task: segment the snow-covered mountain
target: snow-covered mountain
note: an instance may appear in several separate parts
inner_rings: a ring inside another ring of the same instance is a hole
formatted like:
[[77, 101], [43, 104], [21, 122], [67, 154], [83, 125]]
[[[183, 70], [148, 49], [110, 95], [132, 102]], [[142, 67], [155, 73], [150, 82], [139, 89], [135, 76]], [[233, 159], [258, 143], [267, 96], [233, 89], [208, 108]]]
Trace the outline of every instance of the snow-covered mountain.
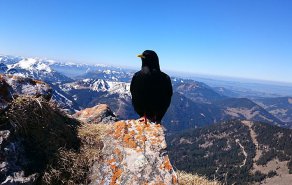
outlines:
[[[53, 82], [60, 81], [72, 81], [72, 79], [83, 79], [87, 78], [96, 79], [102, 79], [111, 81], [122, 82], [130, 82], [133, 72], [132, 70], [100, 64], [94, 64], [94, 65], [70, 63], [61, 62], [52, 60], [36, 58], [29, 58], [0, 55], [0, 73], [5, 73], [34, 78]], [[61, 75], [62, 75], [61, 79], [55, 79]]]
[[93, 71], [89, 71], [82, 75], [75, 78], [80, 79], [90, 78], [97, 79], [103, 79], [108, 81], [123, 82], [130, 82], [132, 77], [134, 73], [132, 71], [128, 70], [110, 69], [98, 69], [100, 70]]
[[44, 81], [48, 83], [64, 82], [68, 82], [72, 81], [72, 79], [56, 71], [52, 68], [51, 69], [50, 65], [53, 61], [34, 58], [28, 58], [14, 57], [10, 58], [6, 56], [0, 56], [0, 72], [6, 74], [10, 74], [18, 76], [27, 77], [35, 79]]
[[[72, 113], [85, 108], [94, 106], [100, 103], [108, 104], [118, 117], [122, 119], [137, 118], [137, 115], [133, 109], [131, 102], [130, 86], [130, 82], [134, 72], [130, 70], [98, 64], [94, 65], [67, 63], [44, 59], [3, 56], [0, 56], [0, 73], [4, 73], [28, 77], [41, 80], [47, 82], [54, 89], [52, 99], [58, 103], [60, 107], [67, 110]], [[231, 99], [227, 94], [228, 89], [223, 89], [219, 87], [216, 89], [212, 88], [204, 83], [192, 80], [172, 77], [173, 89], [175, 93], [172, 99], [171, 105], [164, 119], [172, 125], [164, 125], [168, 130], [179, 130], [216, 123], [221, 120], [236, 119], [248, 119], [254, 121], [262, 120], [276, 124], [283, 125], [276, 115], [270, 113], [250, 100], [243, 101], [242, 99], [236, 98]], [[252, 109], [252, 107], [257, 107], [257, 109]]]
[[[121, 118], [127, 118], [127, 115], [135, 113], [131, 106], [130, 83], [125, 82], [121, 82], [109, 81], [102, 79], [83, 79], [81, 80], [77, 80], [73, 82], [61, 84], [58, 86], [66, 95], [70, 97], [79, 105], [84, 108], [94, 106], [99, 103], [105, 103], [112, 106], [111, 107], [116, 113]], [[124, 107], [128, 107], [126, 109], [131, 111], [124, 111]]]
[[110, 94], [112, 94], [117, 93], [117, 94], [130, 96], [130, 83], [123, 82], [109, 81], [108, 81], [104, 79], [92, 79], [86, 78], [88, 79], [78, 80], [71, 83], [67, 83], [62, 85], [61, 88], [66, 92], [67, 92], [73, 89], [77, 90], [80, 89], [87, 89], [92, 91], [101, 92], [107, 92]]
[[[51, 60], [36, 58], [30, 58], [6, 56], [0, 56], [0, 73], [4, 74], [8, 74], [25, 77], [29, 77], [35, 79], [44, 81], [50, 84], [54, 90], [52, 99], [56, 101], [62, 108], [67, 110], [72, 113], [83, 108], [100, 103], [97, 99], [101, 100], [105, 103], [110, 103], [106, 100], [111, 98], [111, 102], [117, 102], [119, 98], [126, 101], [129, 107], [131, 98], [129, 89], [130, 85], [129, 82], [133, 73], [128, 70], [116, 67], [98, 64], [94, 65], [66, 63]], [[114, 106], [118, 108], [119, 110], [119, 106]]]
[[0, 55], [0, 63], [3, 63], [7, 65], [11, 65], [16, 63], [23, 59], [23, 57], [15, 56], [4, 55]]

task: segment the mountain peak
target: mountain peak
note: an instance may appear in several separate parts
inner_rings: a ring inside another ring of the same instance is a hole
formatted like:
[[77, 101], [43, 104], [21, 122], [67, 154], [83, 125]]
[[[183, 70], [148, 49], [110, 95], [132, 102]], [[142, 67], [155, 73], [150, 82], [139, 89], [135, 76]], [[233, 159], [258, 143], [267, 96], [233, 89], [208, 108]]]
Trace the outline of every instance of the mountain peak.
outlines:
[[23, 69], [30, 70], [36, 70], [45, 71], [49, 73], [53, 71], [45, 62], [39, 59], [35, 58], [26, 58], [20, 61], [12, 67], [16, 68], [18, 67]]

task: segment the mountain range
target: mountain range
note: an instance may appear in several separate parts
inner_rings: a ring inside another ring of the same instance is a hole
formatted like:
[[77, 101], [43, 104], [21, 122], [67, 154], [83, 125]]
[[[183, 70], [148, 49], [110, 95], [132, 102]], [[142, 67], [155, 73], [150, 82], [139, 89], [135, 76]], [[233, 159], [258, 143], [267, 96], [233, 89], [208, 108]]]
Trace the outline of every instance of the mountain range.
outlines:
[[[79, 110], [99, 104], [103, 103], [108, 104], [117, 116], [121, 119], [138, 118], [131, 105], [131, 95], [129, 89], [132, 76], [135, 71], [126, 69], [104, 65], [95, 65], [66, 63], [58, 62], [51, 60], [36, 58], [29, 58], [9, 56], [0, 56], [0, 73], [10, 74], [27, 77], [44, 81], [50, 85], [53, 89], [53, 95], [52, 99], [58, 103], [60, 107], [70, 113], [74, 113]], [[290, 97], [280, 97], [274, 98], [256, 97], [250, 98], [242, 97], [234, 90], [223, 87], [213, 87], [201, 82], [178, 77], [171, 77], [174, 93], [170, 107], [163, 120], [166, 128], [169, 132], [179, 132], [185, 129], [194, 128], [221, 122], [222, 121], [238, 119], [265, 122], [284, 127], [292, 127], [292, 102]]]
[[[174, 92], [171, 104], [164, 118], [162, 123], [166, 129], [167, 149], [171, 162], [176, 169], [205, 176], [211, 180], [216, 179], [225, 184], [287, 184], [291, 178], [292, 168], [291, 137], [292, 119], [292, 98], [288, 96], [277, 97], [263, 96], [263, 93], [247, 91], [246, 93], [222, 86], [215, 86], [190, 79], [173, 76], [171, 78]], [[45, 81], [49, 86], [45, 85], [52, 100], [56, 102], [60, 108], [72, 115], [80, 110], [84, 109], [84, 115], [89, 116], [87, 107], [94, 107], [98, 104], [107, 104], [115, 113], [110, 115], [116, 119], [123, 119], [127, 120], [138, 118], [131, 104], [131, 95], [129, 89], [132, 76], [134, 71], [111, 66], [64, 63], [43, 59], [6, 56], [0, 56], [0, 73], [5, 75], [0, 76], [0, 85], [6, 82], [16, 91], [26, 92], [31, 91], [31, 85], [42, 85], [41, 81]], [[37, 80], [30, 80], [20, 87], [14, 81], [22, 82], [23, 77], [29, 77]], [[35, 93], [38, 97], [39, 91], [36, 87]], [[31, 101], [38, 105], [39, 101]], [[4, 92], [0, 91], [1, 98]]]

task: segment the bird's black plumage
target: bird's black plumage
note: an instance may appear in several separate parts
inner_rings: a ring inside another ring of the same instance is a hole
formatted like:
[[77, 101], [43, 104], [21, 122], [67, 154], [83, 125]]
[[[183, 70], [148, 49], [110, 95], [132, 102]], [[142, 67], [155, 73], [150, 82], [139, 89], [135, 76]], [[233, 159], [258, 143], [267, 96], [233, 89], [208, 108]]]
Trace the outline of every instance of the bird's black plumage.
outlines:
[[132, 96], [132, 103], [135, 110], [139, 115], [140, 117], [145, 116], [150, 120], [154, 122], [161, 122], [161, 121], [169, 106], [171, 101], [171, 97], [173, 92], [172, 90], [172, 86], [170, 78], [167, 74], [163, 73], [160, 69], [158, 56], [154, 51], [150, 50], [145, 50], [142, 55], [138, 55], [142, 60], [142, 66], [141, 70], [135, 73], [132, 79], [130, 89]]

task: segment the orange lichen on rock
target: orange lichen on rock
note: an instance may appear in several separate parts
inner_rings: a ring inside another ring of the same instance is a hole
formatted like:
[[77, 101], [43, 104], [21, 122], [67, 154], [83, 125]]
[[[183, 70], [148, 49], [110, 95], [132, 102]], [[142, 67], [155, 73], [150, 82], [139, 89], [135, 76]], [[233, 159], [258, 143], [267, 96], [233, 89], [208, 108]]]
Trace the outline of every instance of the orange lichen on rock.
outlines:
[[140, 148], [136, 150], [138, 153], [142, 152], [144, 151]]
[[144, 142], [148, 140], [147, 139], [146, 136], [142, 136], [141, 140]]
[[117, 166], [115, 165], [110, 165], [110, 168], [113, 170], [111, 171], [116, 171]]
[[119, 155], [121, 154], [121, 151], [117, 148], [114, 149], [114, 154]]
[[125, 146], [127, 146], [131, 148], [136, 148], [137, 146], [136, 142], [134, 141], [132, 136], [129, 134], [125, 134], [124, 138], [123, 139]]
[[133, 130], [129, 132], [129, 136], [130, 134], [133, 138], [135, 135], [135, 131]]
[[177, 184], [178, 182], [177, 177], [174, 175], [172, 175], [172, 182], [173, 184]]
[[163, 130], [161, 126], [149, 122], [146, 124], [137, 120], [131, 121], [127, 120], [114, 123], [112, 130], [113, 133], [108, 135], [105, 139], [104, 151], [107, 152], [103, 163], [98, 163], [96, 168], [92, 173], [95, 179], [96, 184], [100, 184], [103, 179], [106, 179], [104, 183], [113, 185], [122, 184], [161, 185], [177, 185], [178, 181], [177, 177], [169, 160], [168, 156], [163, 153], [166, 147], [165, 139]]
[[129, 134], [125, 134], [123, 138], [123, 141], [126, 143], [128, 143], [131, 137]]
[[145, 126], [144, 130], [147, 132], [151, 133], [151, 132], [153, 128], [152, 128], [148, 126], [149, 127]]
[[151, 143], [152, 145], [156, 145], [162, 142], [160, 141], [162, 140], [160, 140], [156, 138], [152, 138]]
[[113, 175], [112, 178], [110, 185], [116, 185], [117, 183], [116, 182], [117, 180], [121, 175], [123, 171], [122, 169], [116, 169], [116, 170]]
[[159, 137], [159, 132], [157, 131], [155, 132], [150, 133], [153, 135], [151, 136], [158, 137]]
[[137, 134], [139, 137], [143, 135], [144, 127], [140, 125], [138, 125], [137, 124], [136, 129], [138, 133]]
[[122, 133], [122, 130], [125, 128], [126, 124], [125, 122], [121, 121], [117, 122], [114, 124], [114, 137], [117, 138], [121, 137]]
[[136, 138], [137, 140], [142, 142], [143, 144], [146, 140], [147, 142], [147, 140], [146, 136], [142, 135], [140, 135], [136, 136]]
[[109, 164], [110, 164], [116, 161], [115, 160], [114, 158], [111, 159], [106, 162]]
[[161, 126], [161, 124], [155, 124], [156, 127], [160, 128]]
[[144, 125], [144, 130], [149, 131], [147, 132], [151, 132], [151, 129], [153, 128], [151, 128], [149, 123], [145, 124]]
[[165, 185], [165, 183], [161, 181], [157, 181], [159, 182], [155, 183], [155, 185]]
[[169, 159], [168, 156], [165, 156], [164, 159], [164, 168], [169, 171], [172, 170], [172, 167]]

